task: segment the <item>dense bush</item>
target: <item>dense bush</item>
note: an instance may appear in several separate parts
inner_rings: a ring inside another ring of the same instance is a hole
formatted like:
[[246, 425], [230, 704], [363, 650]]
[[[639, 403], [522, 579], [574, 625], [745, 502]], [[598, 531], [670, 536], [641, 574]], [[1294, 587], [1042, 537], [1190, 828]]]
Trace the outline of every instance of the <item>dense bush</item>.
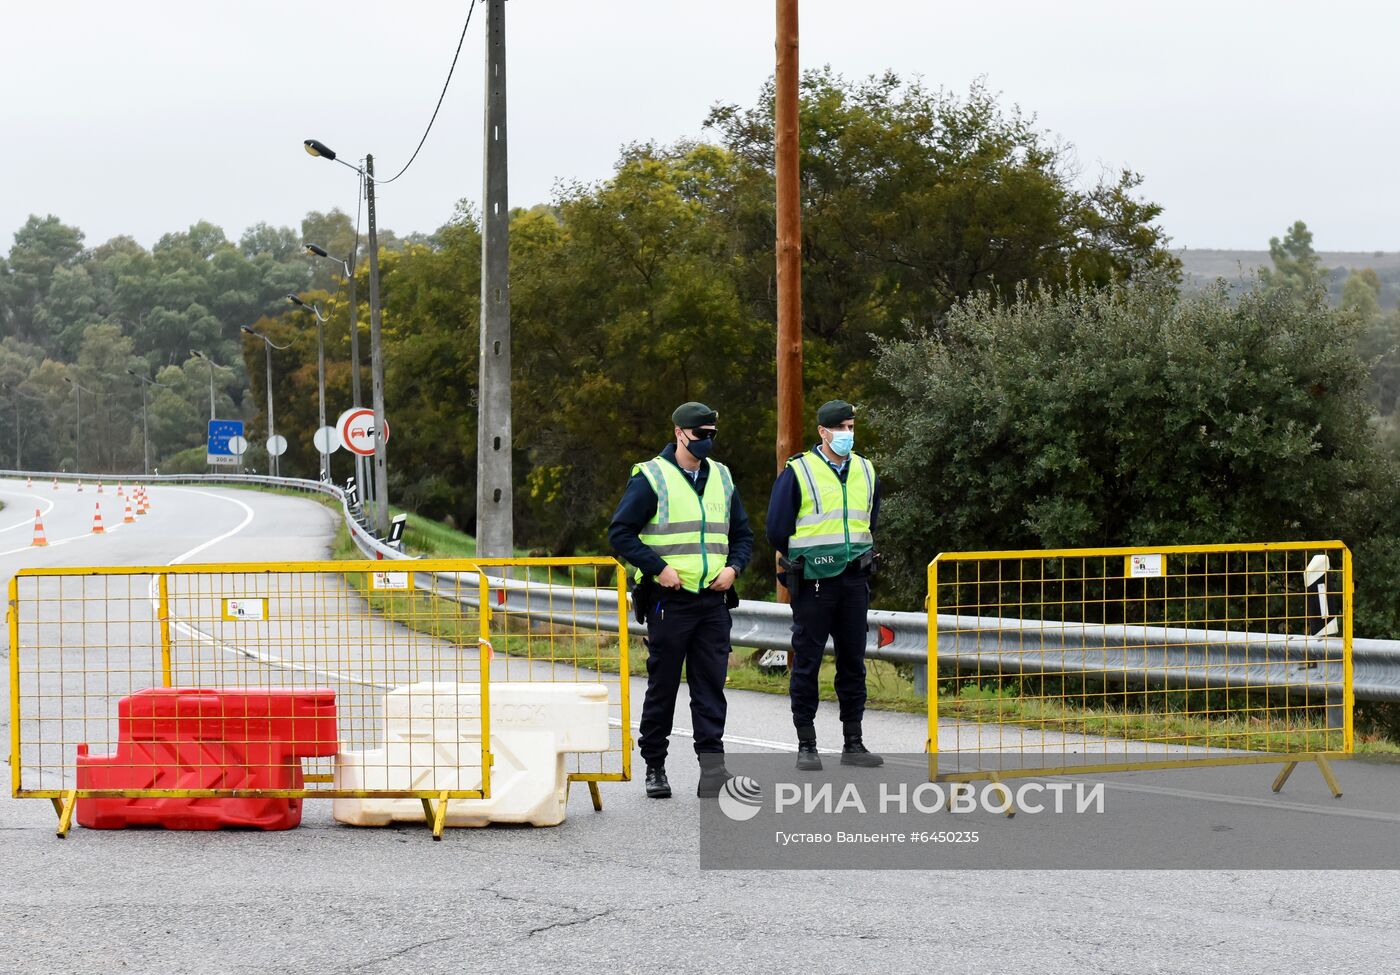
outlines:
[[883, 472], [893, 489], [882, 516], [882, 542], [906, 598], [922, 592], [923, 566], [938, 551], [1292, 540], [1341, 538], [1357, 556], [1357, 634], [1376, 637], [1400, 635], [1395, 596], [1400, 575], [1392, 554], [1399, 539], [1400, 482], [1393, 459], [1380, 449], [1372, 420], [1368, 369], [1354, 348], [1361, 324], [1353, 314], [1326, 308], [1319, 293], [1299, 299], [1281, 291], [1255, 290], [1232, 300], [1221, 287], [1183, 296], [1171, 283], [1150, 281], [1101, 289], [1021, 290], [1006, 303], [978, 295], [955, 307], [940, 327], [881, 345], [879, 371], [894, 391], [894, 402], [875, 415], [884, 437]]

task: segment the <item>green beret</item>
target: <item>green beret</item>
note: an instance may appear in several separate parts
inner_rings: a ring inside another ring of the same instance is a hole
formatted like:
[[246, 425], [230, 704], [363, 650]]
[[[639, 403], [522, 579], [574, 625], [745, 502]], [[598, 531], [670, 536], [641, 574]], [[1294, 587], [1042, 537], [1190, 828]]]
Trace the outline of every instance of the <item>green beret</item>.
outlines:
[[682, 404], [673, 412], [672, 419], [675, 426], [686, 429], [690, 429], [713, 424], [717, 424], [718, 413], [706, 405], [698, 402], [691, 401]]
[[817, 411], [816, 417], [819, 425], [827, 428], [831, 428], [845, 421], [854, 419], [854, 407], [845, 401], [837, 400], [825, 402]]

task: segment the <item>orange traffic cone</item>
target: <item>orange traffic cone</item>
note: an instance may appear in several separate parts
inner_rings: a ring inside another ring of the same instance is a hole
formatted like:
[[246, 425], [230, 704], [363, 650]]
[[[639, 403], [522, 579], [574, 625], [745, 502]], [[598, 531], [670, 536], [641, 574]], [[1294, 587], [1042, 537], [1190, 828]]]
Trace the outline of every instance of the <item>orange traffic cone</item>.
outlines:
[[36, 509], [34, 535], [32, 545], [36, 547], [43, 547], [49, 544], [46, 538], [45, 531], [43, 526], [39, 509]]
[[97, 493], [100, 494], [104, 493], [103, 490], [103, 484], [99, 479], [97, 486]]
[[116, 492], [117, 496], [124, 496], [123, 484], [120, 481]]
[[54, 478], [53, 483], [53, 490], [59, 490], [59, 483], [57, 478]]
[[80, 478], [77, 483], [77, 490], [79, 493], [83, 492], [83, 484]]
[[26, 488], [32, 488], [32, 478], [28, 477], [26, 479]]
[[145, 515], [147, 512], [147, 504], [144, 492], [138, 489], [136, 497], [137, 497], [137, 502], [136, 515]]
[[132, 523], [136, 520], [133, 514], [132, 505], [130, 499], [126, 499], [125, 512], [123, 520], [124, 523]]
[[105, 534], [105, 529], [103, 525], [100, 503], [97, 503], [95, 507], [95, 513], [91, 532], [94, 534]]

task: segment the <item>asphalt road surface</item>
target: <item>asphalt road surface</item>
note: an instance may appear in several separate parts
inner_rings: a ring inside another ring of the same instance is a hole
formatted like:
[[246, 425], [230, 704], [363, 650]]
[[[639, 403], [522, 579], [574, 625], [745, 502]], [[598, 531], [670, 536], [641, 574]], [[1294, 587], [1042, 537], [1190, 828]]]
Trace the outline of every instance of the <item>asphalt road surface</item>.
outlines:
[[[1389, 870], [1002, 870], [714, 871], [699, 869], [700, 802], [687, 739], [677, 734], [669, 763], [676, 799], [649, 802], [639, 782], [603, 785], [605, 811], [593, 812], [584, 789], [574, 789], [567, 822], [556, 828], [451, 829], [439, 844], [420, 826], [357, 830], [334, 823], [326, 800], [308, 800], [302, 828], [281, 833], [74, 830], [66, 841], [54, 838], [54, 812], [44, 800], [0, 799], [0, 972], [643, 972], [895, 972], [962, 971], [1089, 972], [1381, 972], [1395, 970], [1400, 944], [1396, 920], [1400, 876]], [[171, 562], [291, 560], [325, 557], [335, 526], [334, 515], [319, 504], [291, 497], [214, 488], [153, 487], [151, 513], [125, 525], [109, 484], [100, 498], [108, 533], [90, 535], [95, 491], [0, 480], [0, 579], [24, 566], [159, 565]], [[1332, 800], [1315, 769], [1301, 767], [1278, 797], [1267, 790], [1273, 770], [1265, 767], [1122, 773], [1108, 795], [1148, 835], [1164, 824], [1204, 812], [1213, 829], [1245, 833], [1264, 823], [1339, 836], [1384, 864], [1400, 846], [1400, 769], [1351, 761], [1336, 768], [1347, 795]], [[790, 724], [784, 697], [730, 692], [729, 750], [776, 753], [789, 748]], [[926, 732], [919, 716], [872, 712], [866, 719], [866, 742], [877, 751], [918, 752]], [[993, 829], [1035, 830], [1035, 818], [971, 814], [958, 822]], [[840, 740], [835, 711], [824, 704], [818, 726], [824, 746]], [[34, 508], [42, 510], [50, 547], [30, 548]], [[639, 712], [643, 682], [633, 681], [634, 717]], [[689, 725], [683, 691], [676, 723]]]

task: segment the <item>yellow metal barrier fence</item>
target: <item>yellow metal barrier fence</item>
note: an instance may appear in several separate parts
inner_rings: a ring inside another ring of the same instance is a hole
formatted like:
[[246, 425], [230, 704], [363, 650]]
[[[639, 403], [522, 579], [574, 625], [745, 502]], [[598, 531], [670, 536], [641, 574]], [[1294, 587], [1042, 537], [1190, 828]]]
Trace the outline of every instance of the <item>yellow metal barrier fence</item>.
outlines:
[[571, 753], [566, 759], [570, 782], [587, 782], [594, 806], [601, 810], [599, 782], [631, 780], [630, 673], [625, 575], [613, 558], [576, 557], [558, 558], [474, 559], [491, 580], [487, 627], [496, 656], [491, 674], [494, 681], [533, 681], [602, 683], [608, 690], [610, 745], [606, 752]]
[[[52, 799], [66, 834], [78, 798], [187, 799], [420, 798], [436, 836], [441, 833], [449, 800], [490, 798], [492, 681], [603, 684], [607, 691], [611, 742], [607, 751], [567, 754], [569, 781], [588, 781], [595, 808], [602, 808], [597, 782], [630, 780], [629, 668], [623, 582], [615, 560], [581, 558], [386, 562], [245, 563], [165, 567], [21, 569], [9, 590], [12, 794]], [[385, 748], [391, 723], [409, 743], [402, 749]], [[336, 762], [347, 754], [355, 756], [353, 776]]]
[[1325, 759], [1352, 752], [1352, 567], [1350, 551], [1339, 541], [947, 553], [929, 563], [928, 744], [931, 776], [948, 781], [1099, 771], [1271, 762], [1286, 764], [1273, 785], [1276, 792], [1300, 760], [1316, 761], [1335, 796], [1341, 793]]

